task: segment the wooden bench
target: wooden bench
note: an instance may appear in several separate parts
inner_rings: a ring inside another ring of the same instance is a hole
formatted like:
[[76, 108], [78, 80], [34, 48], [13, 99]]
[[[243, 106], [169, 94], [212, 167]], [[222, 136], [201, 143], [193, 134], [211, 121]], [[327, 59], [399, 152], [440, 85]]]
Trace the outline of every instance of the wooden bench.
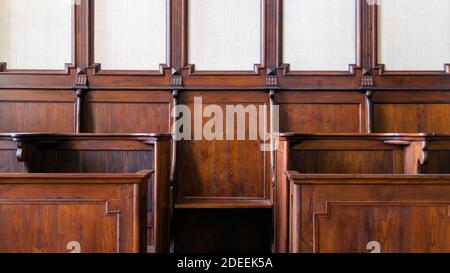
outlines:
[[0, 217], [1, 221], [0, 236], [0, 252], [19, 253], [41, 252], [74, 253], [82, 252], [91, 253], [134, 253], [147, 251], [146, 232], [147, 182], [153, 171], [143, 171], [131, 174], [0, 174]]
[[289, 200], [290, 192], [289, 183], [285, 171], [296, 171], [302, 174], [416, 174], [424, 173], [431, 174], [443, 174], [450, 173], [450, 167], [448, 163], [450, 159], [450, 135], [424, 134], [312, 134], [281, 133], [273, 135], [277, 145], [273, 175], [275, 179], [274, 199], [275, 251], [280, 252], [288, 252], [289, 208]]
[[317, 253], [332, 252], [358, 252], [362, 253], [375, 252], [450, 252], [450, 175], [335, 175], [301, 174], [295, 171], [287, 172], [287, 176], [290, 182], [290, 197], [289, 252], [313, 252]]
[[[6, 155], [15, 157], [8, 160], [18, 162], [25, 172], [30, 173], [133, 173], [145, 169], [154, 169], [154, 174], [149, 180], [148, 195], [148, 252], [170, 252], [170, 218], [172, 203], [169, 177], [170, 173], [170, 144], [171, 136], [167, 134], [58, 134], [36, 133], [34, 134], [12, 134], [11, 137], [16, 149], [15, 153], [10, 152]], [[7, 172], [17, 172], [17, 166], [9, 164], [9, 169], [3, 170]]]

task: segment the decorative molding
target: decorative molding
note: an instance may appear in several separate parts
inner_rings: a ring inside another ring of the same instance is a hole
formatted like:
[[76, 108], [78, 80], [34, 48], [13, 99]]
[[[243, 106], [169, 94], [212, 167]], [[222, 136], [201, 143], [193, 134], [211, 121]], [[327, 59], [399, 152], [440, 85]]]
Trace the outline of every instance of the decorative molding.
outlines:
[[374, 78], [372, 74], [372, 69], [367, 67], [362, 69], [361, 84], [361, 86], [365, 87], [366, 86], [373, 86], [375, 85]]
[[278, 80], [277, 76], [267, 76], [266, 79], [266, 86], [277, 86], [278, 84]]
[[[175, 182], [176, 165], [177, 151], [177, 142], [174, 137], [173, 139], [172, 137], [172, 159], [171, 166], [170, 177], [171, 187], [173, 187]], [[173, 100], [172, 105], [173, 103], [173, 109], [178, 106], [178, 101], [179, 91], [177, 90], [173, 90], [172, 93]], [[173, 115], [173, 118], [172, 123], [173, 121], [172, 128], [173, 126], [177, 120], [175, 115]]]
[[276, 185], [276, 169], [275, 162], [276, 154], [276, 150], [274, 149], [275, 145], [274, 141], [276, 141], [273, 136], [274, 132], [274, 121], [275, 123], [274, 111], [273, 109], [275, 105], [275, 101], [276, 91], [274, 90], [270, 90], [269, 92], [270, 106], [270, 134], [271, 132], [270, 140], [270, 144], [272, 149], [270, 155], [270, 159], [272, 174], [271, 180], [272, 184], [272, 188], [274, 189]]
[[22, 142], [18, 142], [17, 141], [16, 146], [17, 144], [16, 157], [19, 162], [25, 162], [26, 158], [25, 160], [25, 155], [24, 151], [23, 144]]
[[372, 133], [373, 129], [373, 103], [372, 99], [373, 95], [373, 92], [369, 90], [366, 90], [365, 93], [365, 100], [366, 114], [365, 118], [366, 126], [366, 133]]
[[171, 69], [171, 73], [170, 82], [171, 86], [182, 86], [183, 84], [183, 78], [182, 74], [183, 70], [182, 68], [176, 68], [172, 67]]

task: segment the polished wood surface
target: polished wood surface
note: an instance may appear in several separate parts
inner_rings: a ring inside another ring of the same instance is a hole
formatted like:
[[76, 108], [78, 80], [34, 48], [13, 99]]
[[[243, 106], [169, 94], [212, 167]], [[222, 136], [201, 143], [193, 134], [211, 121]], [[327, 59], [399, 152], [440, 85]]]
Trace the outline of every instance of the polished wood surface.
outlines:
[[168, 252], [170, 248], [170, 216], [172, 208], [169, 176], [170, 168], [170, 135], [164, 134], [70, 134], [48, 133], [21, 133], [1, 136], [0, 143], [4, 143], [5, 151], [4, 160], [1, 165], [5, 172], [54, 173], [133, 173], [145, 169], [151, 169], [155, 171], [154, 175], [149, 178], [147, 191], [148, 201], [148, 238], [149, 252]]
[[[72, 8], [72, 62], [61, 71], [31, 70], [12, 70], [0, 59], [0, 133], [52, 132], [57, 133], [169, 133], [173, 126], [171, 111], [177, 102], [192, 108], [193, 97], [202, 97], [205, 105], [216, 104], [223, 109], [226, 104], [258, 105], [274, 105], [267, 111], [267, 121], [276, 120], [269, 112], [279, 105], [280, 132], [323, 133], [450, 133], [450, 65], [443, 62], [443, 71], [385, 71], [384, 66], [378, 62], [378, 6], [363, 0], [356, 0], [355, 45], [355, 64], [349, 64], [347, 71], [295, 71], [283, 59], [283, 0], [261, 0], [261, 59], [252, 71], [197, 71], [194, 64], [189, 63], [188, 0], [167, 0], [167, 60], [155, 71], [102, 70], [102, 65], [95, 62], [95, 11], [95, 0], [79, 0]], [[219, 209], [230, 209], [229, 218], [241, 223], [242, 229], [257, 232], [258, 228], [272, 226], [272, 215], [263, 213], [250, 223], [246, 220], [261, 209], [270, 210], [270, 204], [275, 205], [274, 216], [280, 217], [277, 203], [287, 212], [289, 203], [280, 199], [290, 192], [288, 187], [280, 188], [276, 181], [287, 181], [284, 172], [277, 172], [275, 181], [272, 176], [272, 164], [281, 169], [292, 161], [300, 162], [296, 170], [309, 172], [340, 173], [449, 173], [449, 157], [438, 141], [416, 141], [408, 146], [397, 138], [384, 139], [378, 135], [375, 139], [360, 140], [344, 138], [334, 144], [327, 140], [323, 150], [313, 139], [297, 144], [295, 153], [289, 157], [290, 142], [281, 142], [276, 154], [276, 162], [271, 162], [271, 154], [259, 150], [259, 141], [199, 141], [183, 140], [170, 147], [173, 159], [172, 166], [168, 160], [168, 145], [164, 144], [161, 149], [162, 163], [156, 170], [164, 180], [169, 175], [163, 170], [173, 167], [171, 186], [174, 192], [170, 204], [174, 203], [179, 223], [189, 218], [190, 230], [200, 229], [217, 244], [196, 241], [180, 223], [173, 232], [180, 244], [175, 243], [175, 251], [181, 251], [238, 249], [241, 244], [246, 244], [245, 250], [265, 251], [272, 242], [272, 236], [247, 236], [236, 229], [232, 230], [243, 242], [236, 240], [222, 240], [216, 236], [233, 237], [227, 226], [211, 223]], [[84, 172], [129, 172], [152, 166], [152, 158], [158, 154], [149, 150], [150, 145], [114, 139], [114, 148], [102, 150], [105, 145], [91, 140], [86, 145], [80, 140], [48, 145], [32, 145], [26, 141], [17, 149], [18, 142], [0, 137], [0, 172], [23, 172], [36, 170]], [[32, 147], [48, 147], [47, 153], [41, 153]], [[168, 187], [163, 186], [158, 194], [166, 197]], [[65, 151], [61, 150], [73, 144], [82, 146]], [[233, 43], [230, 47], [238, 51], [241, 45]], [[167, 237], [169, 228], [160, 231]], [[148, 232], [151, 243], [154, 232]], [[283, 231], [275, 236], [288, 236]], [[168, 209], [164, 208], [160, 213], [166, 215]], [[208, 228], [201, 228], [199, 223], [204, 223]], [[156, 224], [150, 219], [149, 227]], [[235, 217], [230, 214], [239, 209]], [[416, 154], [412, 158], [405, 154]]]
[[295, 172], [288, 172], [291, 190], [290, 227], [289, 252], [312, 252], [316, 253], [337, 252], [351, 252], [368, 253], [374, 251], [380, 251], [385, 253], [416, 252], [450, 252], [450, 246], [450, 175], [306, 175]]
[[23, 253], [34, 253], [38, 252], [55, 253], [68, 253], [72, 252], [93, 253], [134, 253], [146, 251], [146, 227], [147, 183], [152, 171], [142, 171], [132, 174], [0, 174], [0, 217], [2, 221], [0, 252]]
[[394, 133], [384, 134], [326, 133], [280, 133], [274, 135], [278, 145], [276, 156], [276, 166], [274, 171], [276, 179], [274, 206], [275, 220], [275, 250], [281, 252], [288, 251], [289, 214], [289, 203], [290, 189], [288, 180], [285, 171], [297, 171], [303, 174], [347, 174], [351, 175], [360, 174], [449, 174], [447, 160], [450, 148], [450, 136], [442, 134], [398, 134]]

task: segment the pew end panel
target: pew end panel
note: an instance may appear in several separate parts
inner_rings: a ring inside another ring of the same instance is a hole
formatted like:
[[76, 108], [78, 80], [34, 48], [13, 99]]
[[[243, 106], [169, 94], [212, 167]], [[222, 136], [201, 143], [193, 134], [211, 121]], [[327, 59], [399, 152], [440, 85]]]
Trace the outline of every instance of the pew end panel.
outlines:
[[340, 252], [364, 253], [375, 252], [398, 253], [420, 252], [450, 252], [450, 175], [355, 175], [301, 174], [291, 170], [287, 175], [290, 181], [291, 194], [289, 252], [335, 253]]
[[46, 252], [55, 253], [129, 253], [146, 252], [146, 234], [147, 182], [153, 171], [143, 171], [132, 174], [74, 174], [0, 174], [0, 215], [2, 222], [0, 252], [24, 253]]

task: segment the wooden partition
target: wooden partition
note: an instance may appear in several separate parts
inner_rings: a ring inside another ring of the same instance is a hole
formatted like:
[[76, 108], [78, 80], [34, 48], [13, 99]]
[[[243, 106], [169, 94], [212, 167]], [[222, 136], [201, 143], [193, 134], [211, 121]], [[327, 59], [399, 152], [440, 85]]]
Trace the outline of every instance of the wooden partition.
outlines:
[[6, 174], [0, 174], [0, 215], [2, 226], [0, 230], [0, 252], [25, 253], [35, 252], [68, 253], [114, 253], [147, 252], [146, 231], [147, 183], [152, 171], [142, 171], [134, 174]]
[[302, 174], [292, 171], [287, 173], [291, 191], [289, 247], [289, 252], [312, 252], [316, 253], [337, 252], [357, 252], [361, 253], [378, 252], [450, 252], [450, 175], [332, 175]]
[[23, 168], [23, 172], [34, 173], [133, 173], [145, 169], [155, 169], [155, 174], [149, 181], [148, 194], [149, 198], [148, 215], [148, 252], [168, 252], [170, 247], [170, 234], [171, 194], [169, 177], [170, 167], [170, 135], [164, 134], [37, 134], [14, 134], [10, 137], [4, 136], [5, 147], [10, 149], [5, 158], [6, 162], [15, 162], [8, 164], [4, 168], [6, 172], [14, 172], [18, 169]]

